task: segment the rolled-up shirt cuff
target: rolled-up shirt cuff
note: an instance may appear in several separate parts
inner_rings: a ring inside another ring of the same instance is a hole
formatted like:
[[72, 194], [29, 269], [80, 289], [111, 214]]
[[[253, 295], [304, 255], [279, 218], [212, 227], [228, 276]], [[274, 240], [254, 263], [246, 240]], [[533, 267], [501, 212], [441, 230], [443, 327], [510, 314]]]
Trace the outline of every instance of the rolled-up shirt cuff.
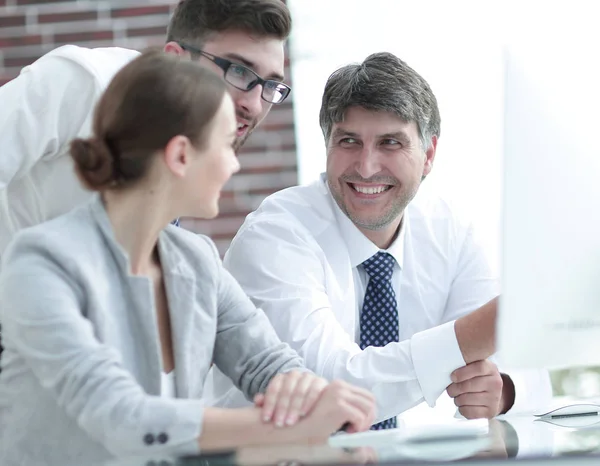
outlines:
[[450, 377], [453, 371], [464, 366], [465, 362], [458, 344], [454, 328], [454, 320], [436, 327], [415, 334], [411, 339], [411, 354], [414, 368], [424, 399], [430, 407], [434, 407], [437, 400], [446, 388], [452, 383]]

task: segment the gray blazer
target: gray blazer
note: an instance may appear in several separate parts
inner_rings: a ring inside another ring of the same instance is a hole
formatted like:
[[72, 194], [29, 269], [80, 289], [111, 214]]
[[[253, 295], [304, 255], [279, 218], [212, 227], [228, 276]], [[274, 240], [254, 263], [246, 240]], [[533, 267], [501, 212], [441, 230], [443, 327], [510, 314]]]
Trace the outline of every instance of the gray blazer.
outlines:
[[158, 245], [170, 311], [174, 350], [177, 399], [160, 397], [162, 361], [151, 281], [147, 278], [129, 275], [128, 257], [113, 236], [111, 225], [99, 196], [68, 214], [21, 232], [4, 255], [0, 275], [0, 318], [4, 347], [0, 377], [0, 464], [76, 464], [80, 461], [101, 461], [117, 456], [196, 454], [203, 416], [202, 387], [212, 360], [249, 398], [262, 391], [277, 372], [303, 368], [302, 359], [278, 338], [262, 311], [257, 310], [228, 272], [223, 268], [214, 245], [209, 239], [172, 226], [167, 227], [160, 235]]

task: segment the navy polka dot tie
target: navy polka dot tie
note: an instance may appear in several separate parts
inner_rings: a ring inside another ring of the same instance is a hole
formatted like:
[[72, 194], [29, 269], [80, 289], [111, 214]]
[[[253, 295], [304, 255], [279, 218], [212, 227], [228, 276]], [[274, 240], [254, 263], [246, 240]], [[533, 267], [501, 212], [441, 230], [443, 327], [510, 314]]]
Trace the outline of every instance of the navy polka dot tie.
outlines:
[[[379, 252], [362, 263], [365, 270], [370, 278], [364, 299], [360, 322], [360, 348], [364, 349], [369, 346], [381, 347], [399, 340], [399, 325], [396, 296], [391, 283], [395, 260], [389, 253]], [[372, 430], [396, 428], [396, 418], [394, 417], [371, 426]]]

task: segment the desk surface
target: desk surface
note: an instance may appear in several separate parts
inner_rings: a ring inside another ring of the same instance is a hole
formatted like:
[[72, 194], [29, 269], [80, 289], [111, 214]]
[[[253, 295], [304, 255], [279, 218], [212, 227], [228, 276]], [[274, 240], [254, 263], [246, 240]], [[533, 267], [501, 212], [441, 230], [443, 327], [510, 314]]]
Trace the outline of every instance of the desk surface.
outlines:
[[[126, 461], [114, 461], [100, 466], [164, 466], [227, 465], [246, 466], [271, 465], [297, 466], [303, 464], [315, 465], [380, 463], [393, 464], [463, 464], [471, 466], [486, 465], [502, 460], [532, 466], [540, 464], [563, 465], [575, 465], [600, 464], [600, 417], [590, 421], [588, 427], [575, 429], [551, 424], [523, 416], [490, 421], [487, 431], [469, 438], [421, 441], [394, 441], [393, 434], [387, 431], [370, 438], [362, 447], [344, 449], [327, 446], [297, 446], [246, 448], [220, 455], [181, 459], [157, 458], [134, 459]], [[409, 424], [401, 429], [412, 429]]]

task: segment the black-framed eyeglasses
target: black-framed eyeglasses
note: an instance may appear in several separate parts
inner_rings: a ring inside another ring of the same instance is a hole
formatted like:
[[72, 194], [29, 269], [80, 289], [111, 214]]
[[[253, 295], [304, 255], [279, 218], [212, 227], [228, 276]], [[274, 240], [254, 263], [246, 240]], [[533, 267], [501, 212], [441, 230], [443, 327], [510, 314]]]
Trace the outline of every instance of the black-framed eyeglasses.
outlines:
[[262, 85], [262, 91], [261, 96], [263, 100], [273, 104], [280, 104], [286, 99], [291, 91], [289, 86], [279, 81], [268, 79], [264, 79], [248, 67], [214, 55], [192, 46], [182, 43], [178, 43], [184, 50], [201, 55], [212, 61], [223, 70], [225, 81], [234, 87], [238, 89], [246, 92], [251, 90], [258, 85]]

